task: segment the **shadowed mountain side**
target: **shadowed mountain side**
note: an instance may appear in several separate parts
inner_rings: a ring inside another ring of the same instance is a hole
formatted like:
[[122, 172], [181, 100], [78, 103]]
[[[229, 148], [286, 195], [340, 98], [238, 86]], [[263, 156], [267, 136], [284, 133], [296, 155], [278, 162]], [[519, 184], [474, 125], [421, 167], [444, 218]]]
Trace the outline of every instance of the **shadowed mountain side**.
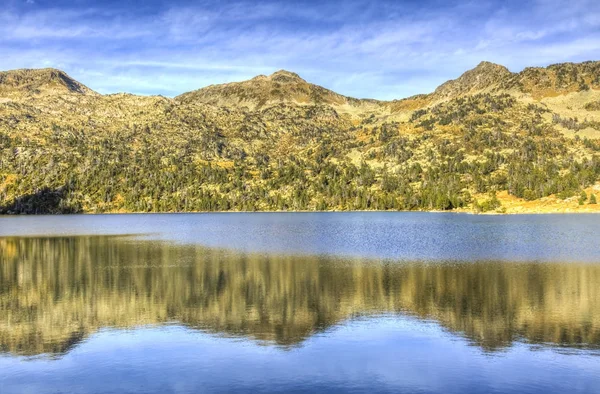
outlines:
[[66, 186], [57, 189], [53, 189], [46, 187], [32, 194], [21, 196], [6, 204], [0, 201], [0, 214], [70, 214], [81, 213], [81, 207], [75, 202], [70, 202], [67, 196], [68, 190]]
[[285, 347], [298, 345], [308, 337], [354, 316], [398, 313], [437, 321], [452, 333], [463, 336], [484, 349], [491, 351], [505, 348], [518, 339], [534, 344], [579, 348], [599, 348], [600, 339], [600, 266], [573, 264], [517, 264], [488, 262], [471, 264], [402, 264], [271, 255], [244, 255], [228, 251], [112, 237], [92, 237], [32, 238], [0, 238], [0, 347], [4, 352], [27, 355], [66, 352], [76, 342], [104, 327], [129, 328], [141, 325], [173, 322], [219, 334], [246, 337]]

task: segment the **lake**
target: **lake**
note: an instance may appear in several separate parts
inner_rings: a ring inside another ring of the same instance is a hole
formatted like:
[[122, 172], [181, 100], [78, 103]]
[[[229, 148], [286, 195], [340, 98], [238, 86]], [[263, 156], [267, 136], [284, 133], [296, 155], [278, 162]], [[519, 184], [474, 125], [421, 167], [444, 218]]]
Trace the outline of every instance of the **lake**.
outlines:
[[498, 216], [434, 213], [247, 213], [41, 216], [0, 217], [0, 393], [123, 393], [269, 392], [518, 393], [597, 393], [600, 386], [600, 215], [536, 215]]

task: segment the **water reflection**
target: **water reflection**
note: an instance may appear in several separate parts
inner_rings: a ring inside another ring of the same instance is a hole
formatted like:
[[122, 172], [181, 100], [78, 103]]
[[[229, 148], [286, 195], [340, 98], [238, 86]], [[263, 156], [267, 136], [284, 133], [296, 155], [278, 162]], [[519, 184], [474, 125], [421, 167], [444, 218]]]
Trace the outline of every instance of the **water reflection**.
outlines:
[[26, 355], [65, 353], [92, 333], [104, 327], [126, 327], [173, 322], [226, 335], [243, 336], [284, 347], [295, 346], [313, 334], [357, 316], [390, 313], [410, 314], [422, 319], [434, 319], [451, 332], [463, 336], [489, 352], [499, 350], [518, 340], [534, 344], [575, 348], [600, 348], [600, 265], [584, 264], [496, 263], [490, 262], [455, 264], [400, 264], [376, 261], [340, 260], [322, 257], [302, 257], [235, 253], [224, 250], [107, 236], [79, 236], [74, 237], [20, 238], [0, 238], [0, 347], [3, 352]]

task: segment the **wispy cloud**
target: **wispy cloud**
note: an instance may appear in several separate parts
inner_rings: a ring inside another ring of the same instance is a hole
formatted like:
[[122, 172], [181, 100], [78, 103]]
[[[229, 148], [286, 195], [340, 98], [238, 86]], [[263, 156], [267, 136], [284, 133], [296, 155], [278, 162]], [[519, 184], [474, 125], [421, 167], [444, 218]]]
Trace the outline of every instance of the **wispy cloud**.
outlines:
[[433, 90], [442, 81], [456, 77], [482, 60], [497, 61], [516, 71], [526, 66], [597, 58], [600, 51], [600, 2], [587, 0], [482, 1], [462, 2], [455, 4], [433, 0], [417, 3], [410, 1], [268, 1], [204, 2], [188, 3], [149, 1], [141, 8], [128, 7], [123, 1], [100, 7], [95, 2], [77, 1], [78, 7], [56, 1], [52, 7], [11, 0], [0, 16], [0, 69], [51, 66], [64, 69], [94, 89], [103, 92], [128, 91], [136, 93], [174, 95], [209, 84], [239, 80], [285, 68], [296, 71], [307, 79], [352, 96], [392, 99]]

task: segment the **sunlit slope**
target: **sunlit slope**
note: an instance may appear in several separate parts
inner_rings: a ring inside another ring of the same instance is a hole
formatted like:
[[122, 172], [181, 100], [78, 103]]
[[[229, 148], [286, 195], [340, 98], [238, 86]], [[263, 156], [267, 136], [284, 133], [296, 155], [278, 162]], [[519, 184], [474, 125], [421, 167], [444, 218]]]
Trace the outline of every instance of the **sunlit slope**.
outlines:
[[350, 210], [354, 209], [451, 210], [514, 212], [556, 212], [599, 211], [600, 180], [600, 63], [561, 64], [514, 73], [502, 66], [486, 62], [437, 88], [434, 92], [392, 102], [352, 99], [311, 83], [291, 72], [283, 71], [245, 81], [211, 86], [172, 98], [123, 94], [99, 95], [59, 70], [18, 70], [0, 73], [0, 212], [13, 213], [207, 211], [212, 210]]

